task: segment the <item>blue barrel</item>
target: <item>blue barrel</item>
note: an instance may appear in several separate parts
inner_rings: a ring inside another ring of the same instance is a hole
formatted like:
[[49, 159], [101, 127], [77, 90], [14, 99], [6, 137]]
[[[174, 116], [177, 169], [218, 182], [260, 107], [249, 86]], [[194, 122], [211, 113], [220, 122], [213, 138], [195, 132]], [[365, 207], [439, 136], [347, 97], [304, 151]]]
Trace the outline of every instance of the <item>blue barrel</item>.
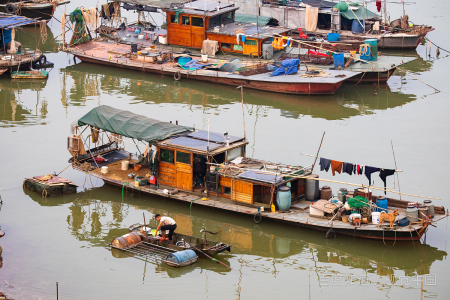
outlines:
[[334, 67], [336, 68], [340, 67], [343, 68], [345, 64], [345, 60], [344, 55], [343, 53], [336, 53], [333, 55]]
[[328, 36], [328, 41], [331, 42], [335, 42], [340, 41], [340, 34], [336, 33], [329, 33]]
[[376, 204], [378, 208], [378, 212], [382, 212], [383, 211], [387, 213], [388, 213], [388, 202], [386, 197], [379, 197], [376, 202]]
[[352, 33], [356, 33], [358, 34], [363, 33], [363, 28], [361, 24], [362, 22], [361, 23], [356, 19], [354, 19], [352, 23], [352, 27], [351, 29]]
[[377, 60], [378, 49], [377, 44], [377, 39], [366, 39], [364, 43], [370, 45], [371, 53], [371, 60]]
[[[4, 40], [0, 39], [0, 44], [2, 47], [0, 48], [2, 48], [8, 44], [12, 40], [11, 37], [11, 29], [3, 29], [3, 39]], [[4, 41], [4, 45], [3, 43]]]
[[193, 250], [190, 249], [176, 252], [169, 254], [166, 258], [166, 262], [170, 265], [172, 264], [176, 266], [186, 266], [191, 264], [197, 261], [198, 257], [196, 253]]
[[291, 191], [289, 187], [285, 186], [281, 186], [278, 190], [277, 195], [277, 203], [279, 210], [284, 211], [289, 211], [291, 204]]

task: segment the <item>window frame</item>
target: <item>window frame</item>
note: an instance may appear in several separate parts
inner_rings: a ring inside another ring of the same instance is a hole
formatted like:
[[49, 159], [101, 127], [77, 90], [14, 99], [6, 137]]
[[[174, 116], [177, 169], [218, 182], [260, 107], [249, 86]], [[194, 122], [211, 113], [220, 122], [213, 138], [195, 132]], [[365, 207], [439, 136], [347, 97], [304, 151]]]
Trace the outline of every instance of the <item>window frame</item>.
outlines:
[[172, 20], [172, 16], [175, 20], [177, 17], [177, 15], [175, 14], [171, 14], [170, 17], [170, 24], [178, 24], [179, 26], [180, 22], [180, 19], [178, 15], [178, 19], [177, 22], [173, 22]]
[[[204, 21], [202, 17], [199, 17], [191, 16], [191, 26], [200, 28], [204, 28]], [[193, 21], [194, 17], [196, 19], [200, 19], [202, 23], [202, 26], [198, 26], [193, 24], [194, 23]]]
[[[171, 164], [174, 164], [175, 162], [175, 151], [171, 149], [165, 148], [160, 148], [159, 153], [160, 151], [160, 162]], [[163, 155], [163, 151], [168, 151], [169, 153], [168, 158], [170, 158], [170, 151], [172, 152], [172, 156], [173, 160], [172, 162], [168, 161], [162, 160]]]
[[[191, 167], [192, 163], [192, 153], [188, 152], [181, 151], [177, 150], [176, 153], [176, 157], [175, 159], [176, 163], [180, 163], [188, 165], [190, 165]], [[182, 153], [181, 157], [182, 155], [183, 157], [185, 153], [186, 154], [189, 156], [189, 163], [184, 162], [182, 161], [178, 161], [178, 158], [180, 153]]]
[[[186, 26], [191, 26], [191, 21], [190, 16], [181, 16], [181, 25]], [[189, 21], [189, 24], [184, 24], [184, 20], [186, 17]]]

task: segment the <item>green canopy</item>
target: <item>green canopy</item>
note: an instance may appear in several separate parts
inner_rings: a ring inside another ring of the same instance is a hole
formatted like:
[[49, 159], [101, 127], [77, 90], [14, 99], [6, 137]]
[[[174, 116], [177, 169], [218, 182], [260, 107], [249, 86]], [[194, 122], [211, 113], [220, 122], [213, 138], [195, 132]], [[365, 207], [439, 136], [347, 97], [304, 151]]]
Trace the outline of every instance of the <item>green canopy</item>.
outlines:
[[175, 134], [187, 131], [192, 131], [193, 128], [160, 121], [126, 111], [117, 109], [106, 105], [102, 105], [93, 109], [79, 120], [78, 121], [78, 126], [88, 125], [127, 137], [133, 138], [151, 143], [151, 142], [163, 140]]
[[[356, 10], [352, 10], [350, 6], [349, 9], [347, 11], [343, 12], [341, 10], [341, 15], [350, 20], [356, 19], [363, 20], [363, 9], [364, 8], [360, 7]], [[364, 9], [364, 19], [369, 19], [379, 17], [378, 15], [371, 11], [365, 8]]]
[[272, 17], [259, 16], [257, 17], [256, 15], [240, 14], [236, 13], [235, 16], [235, 22], [238, 23], [242, 23], [247, 24], [256, 23], [258, 18], [258, 25], [262, 26], [266, 26], [272, 18]]

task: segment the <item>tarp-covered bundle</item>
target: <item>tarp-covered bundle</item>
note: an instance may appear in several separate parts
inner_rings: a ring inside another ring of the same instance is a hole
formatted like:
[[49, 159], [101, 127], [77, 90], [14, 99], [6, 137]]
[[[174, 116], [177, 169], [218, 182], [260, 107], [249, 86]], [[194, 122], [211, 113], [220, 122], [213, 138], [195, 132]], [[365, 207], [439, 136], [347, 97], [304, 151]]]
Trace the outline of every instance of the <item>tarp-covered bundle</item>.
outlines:
[[79, 120], [78, 121], [78, 126], [89, 125], [113, 133], [132, 138], [152, 143], [163, 140], [175, 134], [193, 130], [193, 128], [185, 126], [178, 125], [149, 118], [126, 111], [113, 108], [113, 107], [103, 105], [93, 109]]
[[243, 23], [247, 24], [258, 23], [258, 25], [263, 26], [270, 25], [274, 25], [268, 23], [272, 20], [273, 23], [280, 23], [275, 19], [271, 17], [264, 16], [260, 16], [245, 14], [240, 14], [236, 13], [235, 16], [235, 22], [238, 23]]
[[285, 59], [287, 60], [283, 60], [280, 67], [273, 72], [270, 76], [274, 76], [285, 75], [294, 74], [298, 72], [298, 67], [300, 63], [300, 60], [298, 59]]

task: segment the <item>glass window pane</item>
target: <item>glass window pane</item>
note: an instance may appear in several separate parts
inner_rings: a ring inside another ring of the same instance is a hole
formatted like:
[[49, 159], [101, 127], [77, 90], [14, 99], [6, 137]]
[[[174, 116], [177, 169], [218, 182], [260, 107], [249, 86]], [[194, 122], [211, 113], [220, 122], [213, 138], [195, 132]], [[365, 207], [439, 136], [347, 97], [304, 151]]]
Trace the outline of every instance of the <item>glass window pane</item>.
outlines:
[[179, 19], [177, 15], [176, 14], [172, 14], [170, 18], [171, 18], [171, 23], [177, 23], [177, 24], [179, 23]]
[[188, 16], [182, 16], [182, 25], [190, 25], [190, 17]]
[[203, 18], [197, 17], [191, 17], [192, 25], [193, 26], [199, 27], [203, 27]]
[[231, 188], [229, 187], [224, 187], [224, 194], [231, 195]]
[[228, 161], [230, 161], [238, 157], [243, 155], [242, 150], [244, 149], [241, 147], [239, 147], [228, 151]]
[[174, 152], [173, 150], [165, 149], [161, 149], [160, 153], [161, 161], [162, 162], [174, 163]]
[[191, 154], [189, 153], [178, 151], [177, 150], [176, 160], [177, 162], [191, 165]]
[[243, 45], [233, 45], [233, 50], [239, 51], [243, 51]]

